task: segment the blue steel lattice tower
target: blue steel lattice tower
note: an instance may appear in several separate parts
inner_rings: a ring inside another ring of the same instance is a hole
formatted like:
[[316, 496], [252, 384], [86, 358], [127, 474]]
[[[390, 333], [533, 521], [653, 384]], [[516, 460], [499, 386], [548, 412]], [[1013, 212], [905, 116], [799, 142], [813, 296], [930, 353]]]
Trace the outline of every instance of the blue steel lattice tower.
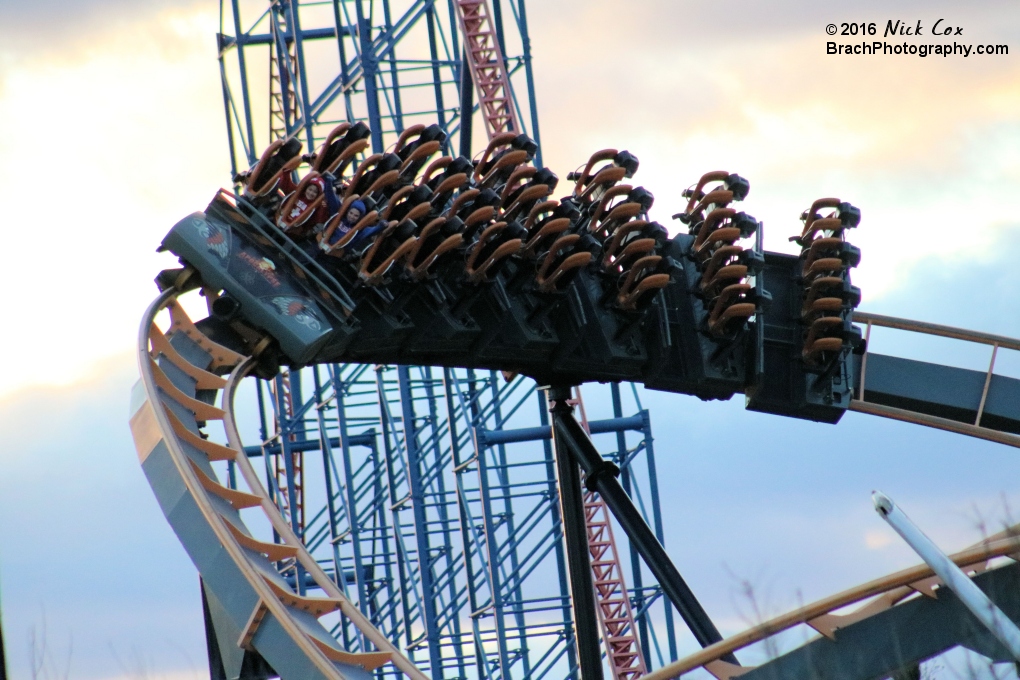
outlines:
[[[567, 678], [578, 674], [546, 395], [522, 376], [508, 381], [495, 373], [410, 366], [371, 366], [350, 364], [284, 372], [271, 381], [254, 380], [261, 444], [247, 447], [248, 455], [263, 457], [266, 487], [299, 535], [352, 601], [432, 678]], [[232, 174], [248, 168], [272, 139], [298, 137], [312, 151], [338, 122], [360, 119], [372, 126], [372, 152], [383, 152], [409, 124], [438, 122], [449, 134], [444, 153], [471, 155], [472, 139], [484, 140], [483, 129], [472, 130], [472, 118], [481, 118], [491, 135], [493, 118], [483, 86], [471, 87], [471, 24], [464, 21], [465, 11], [483, 12], [503, 56], [515, 129], [539, 139], [524, 0], [488, 3], [466, 0], [275, 2], [269, 6], [222, 0], [218, 45]], [[649, 416], [633, 393], [633, 415], [625, 416], [623, 390], [614, 385], [589, 403], [605, 403], [607, 417], [590, 421], [591, 431], [616, 438], [604, 448], [622, 471], [621, 481], [639, 502], [662, 543], [663, 537]], [[629, 595], [643, 658], [660, 664], [677, 657], [672, 610], [629, 546]], [[357, 632], [338, 619], [332, 631], [349, 651], [366, 649]], [[301, 592], [310, 584], [297, 565], [284, 566], [286, 574]]]

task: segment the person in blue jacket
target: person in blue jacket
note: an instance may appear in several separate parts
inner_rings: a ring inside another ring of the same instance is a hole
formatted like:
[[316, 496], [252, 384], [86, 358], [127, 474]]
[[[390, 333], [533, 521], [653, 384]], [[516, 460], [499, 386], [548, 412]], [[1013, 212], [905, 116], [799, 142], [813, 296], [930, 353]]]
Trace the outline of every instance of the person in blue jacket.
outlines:
[[[366, 205], [360, 200], [355, 200], [350, 206], [333, 232], [328, 239], [323, 239], [319, 246], [325, 253], [348, 234], [366, 213]], [[382, 229], [382, 225], [378, 224], [361, 229], [345, 247], [345, 252], [357, 252], [365, 245], [370, 242], [372, 237]]]

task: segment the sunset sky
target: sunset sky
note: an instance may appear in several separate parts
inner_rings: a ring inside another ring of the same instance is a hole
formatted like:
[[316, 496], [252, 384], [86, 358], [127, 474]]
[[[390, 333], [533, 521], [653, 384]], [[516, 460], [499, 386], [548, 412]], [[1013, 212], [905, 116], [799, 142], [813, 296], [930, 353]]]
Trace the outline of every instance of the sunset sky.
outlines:
[[[103, 678], [202, 678], [206, 665], [197, 574], [165, 522], [138, 467], [127, 427], [128, 393], [137, 375], [131, 354], [139, 315], [156, 292], [151, 278], [174, 259], [153, 251], [175, 221], [205, 205], [216, 188], [230, 183], [215, 39], [219, 7], [213, 0], [134, 3], [123, 0], [8, 2], [0, 5], [0, 196], [6, 264], [0, 271], [0, 352], [7, 359], [0, 383], [0, 461], [0, 584], [9, 664], [15, 678], [31, 676], [31, 637], [48, 639], [48, 677]], [[862, 208], [863, 221], [849, 239], [864, 252], [853, 282], [864, 290], [864, 310], [1020, 337], [1014, 236], [1020, 236], [1020, 46], [1016, 41], [1020, 7], [1015, 1], [987, 0], [974, 7], [944, 0], [857, 3], [652, 0], [545, 0], [528, 4], [545, 163], [563, 177], [599, 147], [629, 148], [642, 162], [636, 178], [657, 195], [652, 215], [668, 226], [681, 205], [680, 192], [706, 170], [725, 169], [749, 178], [752, 189], [742, 208], [765, 222], [766, 248], [789, 251], [800, 213], [817, 197], [835, 195]], [[917, 561], [871, 510], [869, 492], [881, 487], [949, 551], [978, 540], [981, 520], [994, 529], [1020, 501], [1018, 454], [1001, 446], [851, 414], [836, 428], [743, 412], [739, 399], [723, 405], [675, 395], [647, 394], [664, 478], [675, 481], [666, 546], [726, 633], [743, 628], [734, 574], [766, 585], [779, 611]], [[1009, 45], [1008, 56], [832, 56], [825, 53], [826, 36], [827, 23], [896, 21], [929, 27], [938, 19], [964, 29], [956, 42]], [[968, 363], [951, 345], [922, 347], [931, 360]], [[737, 446], [717, 447], [720, 430], [742, 438]], [[1020, 361], [1007, 357], [1002, 362], [1020, 377]], [[911, 349], [890, 335], [887, 348]]]

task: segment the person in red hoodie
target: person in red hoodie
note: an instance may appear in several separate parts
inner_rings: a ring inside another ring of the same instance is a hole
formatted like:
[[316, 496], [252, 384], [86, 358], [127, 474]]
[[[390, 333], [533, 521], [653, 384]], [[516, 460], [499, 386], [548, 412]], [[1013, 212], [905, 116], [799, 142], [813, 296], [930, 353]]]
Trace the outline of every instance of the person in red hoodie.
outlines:
[[284, 214], [277, 215], [277, 224], [290, 236], [296, 241], [303, 241], [321, 229], [330, 216], [330, 212], [327, 202], [323, 199], [323, 195], [326, 190], [326, 182], [320, 177], [315, 177], [306, 184], [302, 192]]

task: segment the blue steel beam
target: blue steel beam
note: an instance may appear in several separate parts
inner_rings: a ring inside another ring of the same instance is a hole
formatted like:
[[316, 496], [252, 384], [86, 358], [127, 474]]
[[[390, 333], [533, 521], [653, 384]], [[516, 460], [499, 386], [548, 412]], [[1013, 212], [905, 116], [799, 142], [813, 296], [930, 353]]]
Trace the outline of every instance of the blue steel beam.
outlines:
[[431, 669], [433, 677], [442, 677], [442, 662], [439, 637], [440, 633], [436, 609], [436, 593], [431, 555], [432, 551], [428, 535], [425, 503], [426, 499], [424, 487], [422, 483], [419, 450], [416, 429], [416, 418], [410, 384], [410, 375], [408, 367], [402, 365], [398, 370], [400, 398], [403, 421], [404, 447], [406, 454], [408, 476], [414, 517], [424, 614], [425, 636], [428, 642], [428, 649]]
[[[281, 66], [287, 63], [287, 45], [295, 47], [295, 63], [281, 69], [295, 86], [296, 110], [287, 112], [287, 134], [300, 134], [311, 148], [322, 139], [324, 128], [355, 117], [354, 99], [364, 101], [370, 125], [384, 137], [374, 139], [373, 151], [384, 149], [388, 135], [399, 133], [413, 116], [425, 123], [430, 115], [450, 134], [449, 149], [457, 147], [452, 137], [461, 134], [461, 110], [453, 93], [459, 81], [460, 49], [455, 7], [449, 2], [440, 4], [432, 0], [410, 0], [398, 4], [393, 0], [332, 0], [332, 20], [322, 24], [323, 12], [308, 13], [310, 25], [306, 26], [302, 10], [307, 4], [293, 0], [279, 0], [252, 22], [243, 23], [235, 0], [220, 0], [223, 19], [218, 40], [221, 59], [235, 54], [243, 101], [233, 112], [244, 120], [228, 120], [228, 144], [234, 144], [234, 129], [240, 132], [248, 165], [257, 157], [250, 92], [250, 56], [244, 51], [268, 46], [278, 50]], [[522, 55], [505, 55], [512, 75], [520, 68], [525, 81], [514, 95], [515, 107], [524, 120], [530, 120], [531, 136], [538, 138], [533, 76], [530, 67], [530, 42], [523, 5], [518, 1], [510, 4], [515, 20], [512, 24], [521, 34]], [[307, 40], [336, 40], [340, 72], [323, 86], [311, 92], [303, 43]], [[410, 112], [402, 94], [419, 87], [432, 87], [434, 109], [415, 107]], [[412, 35], [416, 35], [414, 59], [396, 54]], [[221, 75], [227, 93], [234, 69], [224, 66]], [[342, 111], [336, 114], [333, 104], [342, 95]], [[238, 171], [236, 154], [242, 150], [235, 148], [232, 154], [233, 169]], [[454, 103], [447, 106], [447, 86]], [[415, 71], [430, 76], [423, 81]], [[527, 91], [527, 103], [519, 96]]]

